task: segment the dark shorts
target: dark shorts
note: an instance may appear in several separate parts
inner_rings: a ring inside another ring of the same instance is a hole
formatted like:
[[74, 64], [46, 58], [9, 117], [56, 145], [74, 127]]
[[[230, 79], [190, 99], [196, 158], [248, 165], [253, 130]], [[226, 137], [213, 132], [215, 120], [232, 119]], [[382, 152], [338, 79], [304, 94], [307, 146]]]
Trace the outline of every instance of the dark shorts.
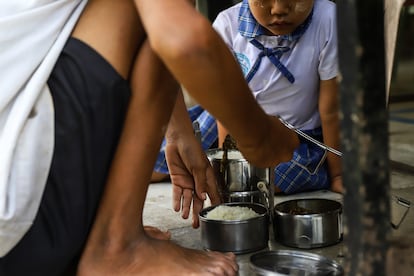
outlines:
[[90, 47], [78, 40], [71, 38], [67, 43], [48, 81], [54, 103], [55, 113], [55, 148], [50, 172], [38, 214], [32, 227], [14, 249], [0, 261], [0, 276], [35, 276], [64, 275], [75, 268], [90, 230], [105, 183], [108, 171], [118, 140], [122, 128], [130, 94], [129, 84], [113, 69], [111, 65]]

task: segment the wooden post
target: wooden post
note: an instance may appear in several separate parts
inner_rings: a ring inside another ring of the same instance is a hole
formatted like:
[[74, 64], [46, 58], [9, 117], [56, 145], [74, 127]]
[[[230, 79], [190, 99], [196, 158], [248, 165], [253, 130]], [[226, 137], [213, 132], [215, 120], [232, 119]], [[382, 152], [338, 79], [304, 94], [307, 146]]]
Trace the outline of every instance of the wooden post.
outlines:
[[384, 25], [384, 2], [379, 0], [370, 0], [358, 1], [342, 0], [337, 2], [338, 20], [339, 54], [340, 70], [342, 77], [340, 88], [341, 126], [341, 145], [343, 153], [344, 183], [346, 191], [344, 197], [344, 229], [345, 255], [346, 259], [345, 266], [346, 275], [386, 275], [386, 256], [389, 245], [390, 223], [389, 167], [388, 144], [388, 113], [386, 107], [386, 87]]

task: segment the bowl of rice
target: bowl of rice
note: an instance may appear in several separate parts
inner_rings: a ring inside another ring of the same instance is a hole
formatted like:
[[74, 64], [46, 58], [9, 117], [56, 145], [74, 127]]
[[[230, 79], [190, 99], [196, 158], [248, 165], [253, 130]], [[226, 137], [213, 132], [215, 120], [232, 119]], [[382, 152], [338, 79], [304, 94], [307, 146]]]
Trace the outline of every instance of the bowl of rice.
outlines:
[[201, 240], [203, 248], [209, 250], [225, 252], [232, 252], [236, 254], [242, 254], [257, 251], [268, 247], [269, 235], [269, 220], [267, 210], [265, 206], [257, 203], [225, 203], [219, 205], [211, 206], [204, 209], [199, 213], [201, 234]]

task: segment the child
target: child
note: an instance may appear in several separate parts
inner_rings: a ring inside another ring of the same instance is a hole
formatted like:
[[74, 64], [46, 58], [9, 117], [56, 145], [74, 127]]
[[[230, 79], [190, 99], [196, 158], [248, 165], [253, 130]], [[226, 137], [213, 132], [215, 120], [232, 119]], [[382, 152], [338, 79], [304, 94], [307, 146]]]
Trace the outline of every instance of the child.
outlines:
[[[338, 149], [339, 145], [338, 94], [337, 76], [338, 72], [337, 55], [336, 8], [333, 2], [326, 0], [243, 0], [243, 1], [221, 12], [214, 21], [213, 26], [231, 50], [239, 63], [254, 96], [266, 113], [281, 118], [305, 133], [333, 148]], [[342, 186], [340, 158], [331, 153], [327, 153], [318, 146], [300, 137], [301, 145], [294, 153], [293, 159], [289, 162], [279, 164], [275, 169], [275, 180], [276, 190], [288, 194], [305, 191], [330, 188], [334, 192], [342, 192]], [[218, 136], [218, 145], [221, 146], [228, 131], [217, 120]], [[209, 115], [206, 111], [200, 114], [206, 123]], [[202, 132], [203, 147], [208, 148], [212, 144], [206, 143]], [[206, 125], [201, 124], [201, 129], [208, 129], [214, 124]]]
[[[243, 2], [235, 5], [219, 14], [213, 25], [237, 58], [247, 81], [257, 101], [268, 114], [280, 117], [305, 133], [333, 148], [339, 148], [338, 92], [337, 77], [338, 72], [337, 55], [336, 12], [335, 4], [327, 0], [243, 0]], [[325, 151], [316, 145], [300, 137], [301, 145], [295, 152], [292, 160], [275, 167], [275, 186], [281, 191], [287, 194], [305, 191], [330, 188], [336, 192], [342, 192], [341, 167], [340, 158], [331, 153], [327, 154], [327, 162], [324, 162]], [[227, 131], [218, 121], [219, 145], [224, 141]]]

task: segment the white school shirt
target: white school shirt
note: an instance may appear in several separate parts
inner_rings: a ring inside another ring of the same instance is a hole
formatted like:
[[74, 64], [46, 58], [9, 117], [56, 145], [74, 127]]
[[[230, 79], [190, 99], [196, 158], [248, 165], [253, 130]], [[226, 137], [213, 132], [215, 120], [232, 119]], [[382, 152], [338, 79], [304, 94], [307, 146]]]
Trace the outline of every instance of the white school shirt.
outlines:
[[31, 226], [38, 210], [50, 167], [53, 152], [54, 140], [54, 114], [52, 98], [46, 82], [63, 47], [82, 11], [87, 1], [83, 0], [0, 0], [0, 257], [6, 255], [19, 241]]
[[[263, 57], [259, 68], [257, 72], [249, 83], [250, 88], [257, 101], [268, 114], [281, 117], [297, 128], [304, 130], [313, 129], [321, 125], [320, 117], [318, 109], [319, 87], [319, 81], [333, 79], [338, 73], [336, 15], [336, 5], [329, 0], [315, 0], [312, 20], [308, 28], [298, 41], [290, 44], [291, 50], [283, 54], [280, 60], [295, 77], [295, 81], [292, 85], [271, 62], [267, 57]], [[237, 59], [244, 74], [248, 73], [255, 62], [260, 51], [238, 32], [239, 23], [238, 19], [241, 2], [220, 13], [212, 25], [222, 37]], [[266, 47], [271, 48], [279, 45], [280, 36], [266, 36], [262, 35], [255, 38]]]

